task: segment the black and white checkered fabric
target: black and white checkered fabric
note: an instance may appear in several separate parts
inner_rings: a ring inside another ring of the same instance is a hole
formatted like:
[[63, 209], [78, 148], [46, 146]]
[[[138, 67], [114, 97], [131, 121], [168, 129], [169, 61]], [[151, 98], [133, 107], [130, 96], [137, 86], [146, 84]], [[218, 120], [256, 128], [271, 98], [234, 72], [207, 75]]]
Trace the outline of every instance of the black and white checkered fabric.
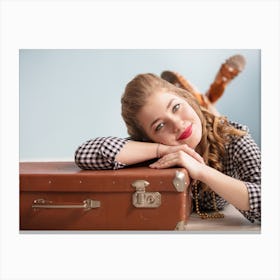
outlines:
[[119, 169], [124, 167], [125, 165], [115, 161], [115, 157], [127, 141], [129, 140], [115, 137], [100, 137], [98, 138], [92, 139], [84, 143], [76, 150], [75, 155], [75, 161], [78, 166], [82, 169], [100, 170], [109, 169]]
[[[243, 181], [246, 185], [249, 193], [250, 209], [249, 211], [243, 211], [239, 210], [250, 222], [261, 221], [261, 155], [260, 150], [252, 138], [249, 133], [241, 137], [233, 137], [231, 142], [226, 146], [226, 154], [224, 160], [224, 173], [232, 177]], [[127, 166], [114, 160], [116, 156], [129, 139], [128, 138], [106, 137], [100, 137], [88, 141], [82, 144], [75, 152], [75, 163], [82, 169], [92, 169], [96, 170], [105, 169], [119, 169]], [[213, 210], [213, 200], [210, 192], [199, 197], [199, 203], [201, 210]], [[216, 195], [216, 201], [218, 209], [222, 209], [227, 203], [224, 199]], [[248, 131], [248, 127], [234, 123], [230, 123], [237, 128]]]
[[[261, 153], [259, 148], [250, 135], [247, 127], [234, 123], [230, 123], [235, 127], [239, 129], [246, 130], [248, 134], [241, 137], [232, 137], [232, 141], [226, 146], [226, 154], [224, 160], [224, 169], [223, 173], [244, 182], [248, 190], [250, 209], [249, 211], [243, 211], [239, 210], [246, 218], [252, 222], [257, 221], [261, 221]], [[213, 201], [210, 191], [199, 197], [199, 204], [202, 210], [213, 210]], [[222, 209], [227, 203], [224, 199], [216, 195], [216, 201], [218, 209]]]

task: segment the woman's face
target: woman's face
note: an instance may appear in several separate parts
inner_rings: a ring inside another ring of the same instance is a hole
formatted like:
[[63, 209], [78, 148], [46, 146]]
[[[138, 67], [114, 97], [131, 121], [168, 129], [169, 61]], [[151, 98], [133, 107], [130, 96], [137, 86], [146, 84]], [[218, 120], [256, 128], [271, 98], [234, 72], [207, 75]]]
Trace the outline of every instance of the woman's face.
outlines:
[[193, 149], [197, 146], [201, 139], [202, 133], [202, 127], [200, 119], [194, 110], [185, 99], [173, 93], [160, 92], [156, 93], [153, 93], [147, 100], [145, 105], [136, 116], [138, 121], [148, 137], [155, 142], [170, 145], [175, 145], [186, 144]]

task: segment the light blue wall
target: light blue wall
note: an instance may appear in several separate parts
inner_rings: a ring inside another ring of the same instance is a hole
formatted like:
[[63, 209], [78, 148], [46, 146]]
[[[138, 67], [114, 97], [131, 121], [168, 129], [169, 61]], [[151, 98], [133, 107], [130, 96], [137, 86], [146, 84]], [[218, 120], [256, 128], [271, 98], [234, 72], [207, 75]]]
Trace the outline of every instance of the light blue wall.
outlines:
[[122, 137], [127, 137], [125, 126], [120, 115], [120, 98], [127, 82], [140, 73], [152, 72], [159, 75], [163, 70], [173, 70], [179, 72], [192, 82], [201, 92], [205, 92], [213, 80], [221, 64], [229, 57], [238, 53], [245, 56], [247, 63], [244, 71], [230, 83], [217, 105], [218, 110], [232, 120], [248, 125], [255, 141], [260, 145], [261, 131], [260, 123], [261, 81], [260, 73], [261, 61], [261, 55], [260, 50], [247, 50], [240, 49], [236, 50], [20, 50], [19, 56], [20, 84], [20, 160], [72, 160], [76, 147], [83, 142], [94, 137], [112, 135]]

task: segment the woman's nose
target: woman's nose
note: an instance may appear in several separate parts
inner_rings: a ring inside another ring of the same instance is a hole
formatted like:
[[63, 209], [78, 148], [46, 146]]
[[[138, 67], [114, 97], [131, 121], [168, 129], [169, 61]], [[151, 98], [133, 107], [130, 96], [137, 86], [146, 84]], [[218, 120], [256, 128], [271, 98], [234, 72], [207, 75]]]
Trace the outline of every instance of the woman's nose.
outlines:
[[172, 124], [174, 132], [177, 132], [181, 130], [182, 126], [182, 120], [178, 118], [174, 117], [171, 122], [172, 122]]

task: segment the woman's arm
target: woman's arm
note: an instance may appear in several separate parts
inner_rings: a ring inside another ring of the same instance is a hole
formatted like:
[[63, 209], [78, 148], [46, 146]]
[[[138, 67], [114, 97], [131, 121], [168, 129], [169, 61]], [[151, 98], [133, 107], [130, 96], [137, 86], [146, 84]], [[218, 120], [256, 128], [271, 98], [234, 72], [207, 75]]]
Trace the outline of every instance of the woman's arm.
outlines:
[[178, 152], [172, 153], [165, 156], [156, 162], [150, 165], [150, 167], [155, 168], [168, 168], [177, 165], [179, 165], [187, 169], [192, 179], [198, 180], [204, 183], [212, 189], [216, 193], [232, 204], [236, 207], [242, 210], [249, 210], [249, 201], [247, 189], [243, 182], [228, 176], [208, 166], [203, 163], [199, 162], [190, 155], [184, 152], [180, 151]]
[[92, 139], [87, 141], [78, 147], [75, 152], [75, 163], [82, 169], [102, 170], [105, 169], [117, 169], [122, 168], [126, 165], [119, 162], [117, 162], [115, 158], [116, 156], [122, 148], [128, 141], [127, 139], [114, 137], [97, 137], [99, 138]]
[[78, 166], [83, 169], [93, 169], [97, 170], [102, 169], [119, 169], [129, 165], [131, 165], [143, 162], [163, 156], [167, 154], [181, 150], [191, 153], [193, 153], [197, 160], [203, 162], [202, 158], [186, 145], [176, 146], [171, 146], [155, 143], [131, 141], [127, 139], [114, 137], [101, 137], [89, 140], [78, 147], [75, 153], [75, 161]]
[[196, 160], [189, 154], [180, 151], [166, 155], [150, 166], [154, 168], [167, 168], [175, 165], [179, 165], [187, 169], [191, 178], [201, 181], [208, 185], [212, 190], [224, 199], [236, 207], [249, 221], [260, 220], [261, 216], [261, 167], [260, 150], [250, 136], [246, 135], [233, 142], [228, 148], [228, 153], [226, 157], [225, 172], [222, 173]]
[[156, 143], [141, 142], [133, 141], [128, 141], [122, 148], [116, 156], [115, 159], [117, 162], [121, 162], [122, 164], [129, 165], [135, 164], [147, 161], [158, 157], [159, 149], [159, 145]]
[[244, 182], [224, 174], [208, 166], [204, 165], [201, 169], [200, 181], [201, 181], [208, 185], [213, 191], [240, 210], [247, 211], [250, 209], [249, 196], [247, 188]]
[[155, 143], [140, 142], [127, 140], [129, 139], [114, 137], [99, 137], [87, 141], [78, 147], [75, 153], [75, 161], [78, 166], [83, 169], [103, 170], [106, 169], [119, 169], [125, 167], [125, 166], [139, 163], [156, 158], [159, 152], [159, 144]]
[[193, 150], [186, 145], [170, 146], [157, 143], [143, 142], [132, 141], [128, 141], [122, 148], [116, 156], [116, 160], [126, 165], [134, 164], [161, 157], [168, 154], [179, 151], [183, 151], [187, 153], [192, 155], [198, 161], [203, 163], [202, 157]]

